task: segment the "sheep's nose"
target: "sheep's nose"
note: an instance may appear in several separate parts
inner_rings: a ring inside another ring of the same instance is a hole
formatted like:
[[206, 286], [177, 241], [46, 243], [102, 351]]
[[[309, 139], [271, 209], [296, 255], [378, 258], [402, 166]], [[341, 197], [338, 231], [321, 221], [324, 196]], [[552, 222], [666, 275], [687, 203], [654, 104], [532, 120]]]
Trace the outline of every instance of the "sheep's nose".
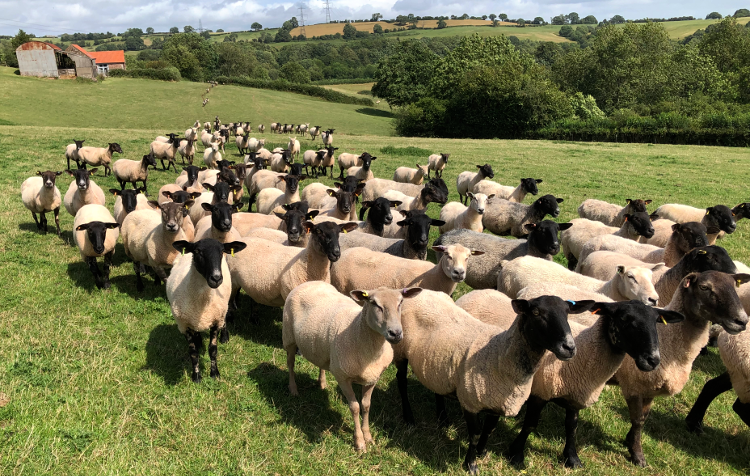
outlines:
[[232, 224], [232, 221], [229, 219], [225, 219], [222, 223], [226, 228], [230, 228]]
[[172, 231], [177, 231], [178, 227], [176, 224], [172, 223], [168, 223], [166, 226], [167, 230]]
[[482, 215], [484, 213], [484, 209], [482, 208], [483, 209], [478, 209], [477, 211], [479, 215]]
[[647, 300], [649, 302], [646, 304], [653, 306], [655, 306], [657, 304], [657, 300], [649, 297]]
[[655, 369], [660, 363], [660, 357], [659, 352], [655, 354], [650, 356], [645, 359], [647, 363], [651, 366], [652, 369]]
[[465, 270], [462, 270], [454, 269], [452, 273], [452, 275], [455, 281], [463, 281], [465, 277]]
[[387, 331], [388, 337], [387, 341], [388, 340], [392, 343], [397, 343], [401, 341], [403, 336], [403, 333], [401, 329], [390, 329]]
[[223, 281], [223, 277], [220, 271], [216, 270], [218, 271], [215, 271], [208, 277], [207, 282], [209, 286], [210, 287], [214, 289], [221, 285]]

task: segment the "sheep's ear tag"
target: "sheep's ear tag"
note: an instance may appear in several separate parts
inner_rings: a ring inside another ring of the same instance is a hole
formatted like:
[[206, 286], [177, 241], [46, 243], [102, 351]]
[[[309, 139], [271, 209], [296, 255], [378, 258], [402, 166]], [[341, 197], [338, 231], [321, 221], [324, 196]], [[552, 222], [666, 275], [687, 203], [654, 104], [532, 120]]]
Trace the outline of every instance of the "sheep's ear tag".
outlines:
[[369, 297], [368, 293], [366, 292], [362, 292], [362, 296], [366, 298]]
[[596, 309], [592, 311], [591, 310], [591, 314], [597, 314], [601, 309], [602, 308], [597, 308], [599, 309]]
[[[345, 235], [347, 232], [347, 231], [348, 230], [344, 229], [342, 230]], [[365, 293], [364, 295], [366, 297], [367, 297]]]
[[708, 211], [706, 211], [706, 215], [709, 215], [711, 213]]
[[700, 250], [699, 249], [698, 254], [705, 254], [707, 253], [706, 250]]
[[665, 326], [667, 325], [667, 321], [665, 320], [664, 316], [660, 316], [660, 317], [662, 321]]
[[567, 302], [572, 303], [570, 304], [575, 305], [576, 303], [575, 301], [571, 300], [567, 300]]
[[182, 255], [185, 255], [185, 249], [183, 246], [182, 251]]
[[231, 256], [234, 257], [234, 248], [231, 248]]
[[739, 288], [742, 282], [740, 279], [737, 279], [735, 285], [736, 283], [736, 287]]

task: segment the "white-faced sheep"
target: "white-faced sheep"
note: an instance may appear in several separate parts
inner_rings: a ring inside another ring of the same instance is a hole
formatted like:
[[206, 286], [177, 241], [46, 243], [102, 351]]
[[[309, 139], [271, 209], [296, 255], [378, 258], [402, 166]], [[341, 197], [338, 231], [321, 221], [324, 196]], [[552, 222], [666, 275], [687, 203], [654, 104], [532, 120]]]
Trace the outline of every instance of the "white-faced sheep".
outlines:
[[[369, 427], [369, 412], [373, 390], [383, 372], [391, 363], [393, 356], [392, 344], [400, 342], [403, 337], [400, 320], [401, 305], [404, 299], [414, 297], [422, 291], [418, 288], [396, 289], [355, 290], [350, 293], [352, 299], [339, 293], [330, 284], [322, 282], [307, 282], [294, 289], [287, 298], [283, 313], [282, 336], [283, 346], [287, 353], [287, 366], [289, 370], [289, 390], [292, 395], [298, 395], [294, 370], [297, 351], [320, 369], [319, 383], [322, 389], [326, 387], [325, 370], [331, 371], [348, 401], [354, 424], [354, 446], [359, 451], [366, 451], [366, 445], [373, 442]], [[363, 385], [361, 407], [352, 387], [354, 383]], [[363, 420], [360, 426], [360, 412]]]
[[231, 290], [231, 278], [224, 254], [233, 254], [241, 251], [247, 246], [241, 242], [234, 242], [222, 244], [214, 240], [207, 239], [193, 243], [182, 240], [174, 242], [171, 246], [179, 253], [166, 284], [167, 297], [179, 331], [186, 336], [192, 367], [191, 380], [196, 383], [201, 381], [199, 354], [203, 345], [202, 332], [209, 330], [209, 341], [208, 352], [210, 360], [210, 377], [215, 378], [220, 376], [217, 364], [217, 354], [220, 329], [222, 333], [222, 341], [226, 343], [225, 332], [225, 322]]
[[421, 166], [417, 163], [417, 169], [406, 167], [399, 167], [395, 170], [393, 178], [394, 181], [404, 183], [410, 183], [420, 185], [423, 183], [425, 177], [427, 177], [429, 173], [428, 165]]
[[465, 206], [457, 202], [451, 202], [442, 207], [440, 213], [440, 219], [446, 223], [440, 227], [440, 234], [456, 229], [467, 229], [481, 233], [483, 231], [482, 220], [487, 200], [493, 198], [495, 195], [488, 196], [481, 193], [475, 193], [467, 192], [467, 196], [470, 200], [469, 207]]
[[488, 163], [483, 165], [476, 165], [478, 172], [473, 172], [465, 171], [458, 175], [456, 183], [457, 185], [457, 191], [462, 204], [465, 204], [467, 192], [472, 192], [476, 183], [487, 178], [494, 178], [494, 174], [492, 168]]
[[517, 187], [505, 186], [489, 180], [481, 180], [475, 184], [472, 191], [475, 193], [482, 193], [486, 195], [494, 194], [498, 198], [513, 202], [522, 203], [528, 193], [535, 196], [538, 194], [537, 184], [542, 183], [542, 179], [526, 178], [522, 178], [520, 183]]
[[98, 170], [96, 168], [88, 170], [84, 169], [68, 170], [68, 174], [74, 178], [64, 196], [63, 201], [65, 207], [69, 214], [75, 217], [79, 209], [85, 205], [92, 204], [105, 205], [105, 196], [103, 190], [89, 177]]
[[112, 160], [112, 155], [116, 152], [121, 154], [123, 153], [121, 147], [118, 143], [108, 143], [108, 146], [103, 148], [95, 147], [82, 147], [76, 151], [78, 157], [80, 161], [94, 167], [104, 167], [105, 171], [104, 176], [106, 177], [111, 174], [110, 164]]
[[[59, 214], [59, 210], [62, 199], [61, 194], [55, 183], [57, 176], [62, 175], [63, 172], [45, 171], [46, 172], [37, 171], [37, 176], [28, 178], [22, 183], [21, 188], [22, 201], [25, 207], [31, 212], [36, 224], [38, 230], [48, 232], [47, 220], [45, 214], [52, 211], [54, 214], [58, 237], [60, 235]], [[36, 217], [40, 214], [41, 221]]]
[[144, 155], [141, 161], [135, 161], [127, 159], [118, 159], [113, 165], [113, 172], [122, 189], [124, 189], [126, 183], [132, 183], [133, 189], [137, 189], [137, 182], [142, 181], [144, 193], [147, 193], [148, 167], [156, 164], [155, 159], [150, 155]]
[[608, 226], [612, 226], [621, 227], [625, 220], [625, 215], [637, 212], [646, 212], [646, 205], [651, 204], [653, 200], [631, 199], [626, 199], [626, 207], [594, 199], [586, 199], [578, 208], [579, 217], [601, 222]]
[[192, 165], [195, 155], [196, 150], [195, 143], [195, 139], [182, 139], [179, 143], [178, 151], [182, 158], [182, 163], [185, 164], [185, 160], [187, 160], [188, 165]]
[[545, 195], [529, 205], [507, 201], [495, 198], [488, 202], [482, 219], [483, 225], [486, 229], [497, 235], [511, 235], [518, 238], [525, 237], [528, 232], [525, 226], [531, 223], [540, 223], [547, 214], [555, 218], [560, 214], [559, 203], [563, 202], [563, 198], [557, 198], [552, 195]]
[[301, 150], [300, 142], [296, 138], [290, 138], [288, 146], [288, 148], [290, 151], [290, 155], [298, 160]]
[[220, 151], [220, 143], [214, 142], [205, 148], [203, 157], [205, 165], [210, 169], [215, 169], [218, 167], [217, 162], [222, 160], [222, 155]]
[[[119, 235], [119, 226], [105, 206], [97, 204], [90, 204], [81, 207], [75, 217], [73, 228], [73, 237], [83, 259], [88, 266], [95, 280], [96, 286], [100, 289], [110, 289], [109, 275], [114, 251]], [[100, 271], [97, 262], [97, 257], [104, 257], [103, 270]]]
[[435, 177], [442, 177], [443, 171], [447, 165], [448, 159], [451, 154], [447, 153], [441, 153], [439, 154], [433, 154], [428, 157], [428, 172], [427, 174], [429, 180], [430, 176], [430, 171], [435, 171]]

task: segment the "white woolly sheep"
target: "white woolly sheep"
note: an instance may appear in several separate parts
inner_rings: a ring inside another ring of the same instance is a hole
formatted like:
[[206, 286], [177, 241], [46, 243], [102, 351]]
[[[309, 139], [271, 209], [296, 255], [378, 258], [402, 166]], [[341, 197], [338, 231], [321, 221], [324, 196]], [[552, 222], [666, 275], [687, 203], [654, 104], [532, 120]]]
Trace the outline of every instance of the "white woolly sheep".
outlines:
[[210, 169], [217, 169], [218, 165], [217, 164], [218, 161], [223, 160], [222, 155], [219, 149], [220, 147], [220, 143], [215, 142], [210, 144], [204, 151], [203, 159], [206, 166]]
[[111, 194], [116, 197], [113, 209], [113, 215], [118, 224], [122, 225], [125, 218], [128, 214], [136, 210], [144, 210], [151, 209], [151, 207], [148, 203], [148, 199], [144, 193], [142, 188], [135, 190], [128, 190], [108, 189]]
[[[31, 212], [36, 224], [38, 230], [48, 232], [47, 220], [45, 214], [52, 211], [54, 214], [58, 237], [61, 234], [59, 222], [59, 210], [62, 199], [60, 191], [55, 185], [56, 176], [62, 175], [63, 172], [45, 171], [46, 172], [37, 171], [37, 176], [28, 178], [22, 183], [21, 188], [22, 201], [25, 207]], [[40, 214], [41, 221], [37, 218], [37, 214]]]
[[[718, 205], [702, 209], [691, 207], [686, 205], [674, 204], [666, 204], [661, 206], [654, 212], [660, 219], [670, 220], [677, 223], [699, 222], [705, 225], [708, 231], [709, 245], [713, 245], [718, 237], [723, 236], [723, 233], [732, 234], [736, 229], [736, 222], [732, 210], [724, 205]], [[665, 243], [670, 233], [669, 229], [670, 225], [665, 226], [662, 240]], [[659, 246], [659, 243], [652, 242], [650, 243]]]
[[[150, 146], [150, 154], [155, 158], [160, 159], [163, 169], [164, 170], [168, 170], [170, 166], [174, 168], [175, 172], [177, 172], [176, 168], [175, 159], [180, 143], [180, 139], [175, 137], [176, 138], [170, 138], [170, 142], [166, 143], [158, 141], [153, 141]], [[165, 159], [167, 160], [167, 164], [164, 163]]]
[[450, 202], [441, 208], [440, 215], [440, 220], [444, 221], [445, 225], [441, 226], [439, 230], [441, 235], [455, 229], [468, 229], [480, 233], [483, 231], [482, 219], [487, 201], [495, 196], [494, 195], [488, 196], [481, 193], [474, 194], [467, 191], [467, 196], [470, 200], [469, 207], [465, 206], [458, 202]]
[[[94, 277], [97, 288], [102, 289], [110, 289], [109, 277], [114, 251], [119, 235], [119, 226], [105, 206], [97, 204], [90, 204], [81, 207], [75, 217], [73, 227], [73, 237], [83, 259], [86, 263]], [[97, 257], [104, 257], [103, 270], [100, 271], [97, 262]]]
[[410, 183], [418, 185], [422, 184], [429, 171], [428, 165], [422, 166], [417, 163], [417, 169], [406, 167], [399, 167], [395, 170], [393, 178], [394, 181], [404, 183]]
[[478, 172], [473, 172], [465, 171], [458, 175], [456, 183], [457, 185], [457, 191], [462, 204], [465, 204], [467, 192], [473, 192], [474, 186], [480, 181], [487, 178], [494, 178], [494, 174], [492, 168], [488, 163], [484, 165], [476, 165]]
[[517, 187], [505, 186], [489, 180], [481, 180], [475, 184], [472, 191], [475, 193], [483, 193], [486, 195], [494, 194], [497, 198], [519, 203], [523, 202], [527, 194], [538, 195], [538, 189], [537, 184], [542, 183], [542, 179], [526, 178], [522, 178], [520, 183]]
[[300, 143], [296, 138], [290, 138], [289, 141], [288, 148], [290, 151], [290, 155], [295, 158], [298, 159], [300, 154], [301, 148]]
[[66, 145], [65, 155], [67, 162], [67, 169], [71, 169], [71, 160], [75, 162], [78, 168], [80, 165], [80, 159], [78, 156], [78, 150], [83, 147], [84, 140], [74, 140], [75, 143]]
[[89, 177], [98, 170], [95, 168], [88, 170], [83, 169], [67, 170], [68, 174], [74, 178], [64, 196], [63, 203], [69, 214], [75, 217], [79, 209], [85, 205], [92, 204], [105, 205], [105, 196], [103, 190]]
[[238, 240], [242, 238], [237, 229], [232, 226], [232, 214], [237, 211], [238, 207], [223, 201], [215, 204], [204, 203], [200, 206], [211, 215], [203, 218], [195, 225], [194, 241], [209, 238], [214, 239], [222, 243], [228, 243]]
[[186, 158], [188, 164], [192, 166], [196, 150], [195, 143], [195, 139], [184, 139], [179, 142], [178, 151], [182, 158], [182, 162], [184, 165]]
[[148, 166], [155, 166], [155, 159], [150, 155], [144, 155], [141, 161], [136, 161], [125, 159], [118, 159], [113, 165], [113, 172], [122, 189], [124, 189], [126, 183], [131, 183], [134, 189], [138, 188], [136, 183], [142, 181], [144, 193], [147, 193]]
[[430, 171], [435, 171], [435, 177], [442, 177], [443, 171], [447, 165], [448, 159], [451, 154], [447, 153], [441, 153], [439, 154], [433, 154], [428, 157], [428, 180], [430, 177]]
[[299, 191], [299, 181], [306, 179], [306, 176], [301, 176], [285, 175], [280, 177], [280, 180], [286, 183], [286, 191], [281, 191], [276, 188], [267, 188], [262, 190], [258, 193], [257, 204], [258, 213], [267, 214], [273, 213], [275, 209], [285, 204], [289, 204], [301, 201]]
[[112, 160], [112, 156], [114, 152], [122, 154], [123, 153], [121, 147], [118, 143], [108, 143], [108, 146], [103, 148], [95, 147], [82, 147], [76, 151], [79, 160], [91, 166], [98, 167], [102, 166], [105, 170], [104, 176], [106, 177], [111, 174], [111, 169], [110, 165]]
[[528, 224], [541, 222], [547, 214], [555, 218], [560, 214], [559, 203], [563, 202], [563, 198], [557, 198], [552, 195], [545, 195], [529, 205], [507, 201], [495, 198], [487, 203], [486, 209], [482, 219], [483, 226], [494, 234], [503, 236], [510, 235], [519, 238], [525, 237], [528, 233], [526, 226]]
[[646, 212], [646, 205], [651, 204], [653, 200], [631, 199], [626, 199], [626, 207], [594, 199], [586, 199], [578, 208], [579, 217], [601, 222], [608, 226], [621, 227], [625, 220], [625, 215], [637, 212]]

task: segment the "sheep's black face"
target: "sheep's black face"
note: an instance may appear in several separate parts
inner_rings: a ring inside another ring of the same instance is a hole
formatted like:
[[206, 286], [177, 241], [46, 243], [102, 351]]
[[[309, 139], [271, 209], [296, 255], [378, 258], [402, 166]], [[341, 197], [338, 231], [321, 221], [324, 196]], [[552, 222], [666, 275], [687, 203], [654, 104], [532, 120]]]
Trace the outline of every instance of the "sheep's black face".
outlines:
[[76, 228], [77, 231], [86, 231], [86, 235], [95, 253], [99, 255], [103, 254], [105, 250], [105, 243], [107, 230], [110, 229], [118, 228], [119, 224], [115, 222], [113, 223], [105, 223], [98, 221], [93, 221], [88, 223], [81, 225]]
[[117, 143], [109, 143], [109, 146], [112, 151], [115, 152], [122, 154], [123, 152], [120, 145]]
[[713, 245], [696, 248], [692, 250], [681, 259], [679, 264], [683, 264], [685, 273], [693, 272], [718, 271], [726, 273], [737, 273], [736, 266], [724, 248]]
[[225, 168], [217, 175], [217, 180], [220, 181], [225, 182], [231, 186], [240, 186], [241, 184], [240, 180], [234, 173], [231, 169]]
[[485, 164], [481, 166], [478, 165], [479, 172], [482, 177], [491, 179], [494, 178], [494, 173], [491, 166], [489, 164]]
[[337, 182], [333, 184], [343, 191], [354, 192], [358, 187], [360, 185], [361, 179], [357, 179], [356, 177], [352, 176], [346, 176], [341, 184]]
[[240, 182], [244, 181], [246, 177], [247, 169], [247, 165], [243, 164], [236, 164], [238, 165], [234, 165], [234, 170]]
[[221, 201], [213, 205], [206, 203], [202, 204], [203, 209], [211, 213], [212, 226], [222, 233], [229, 232], [232, 226], [232, 214], [233, 210], [232, 206], [225, 201]]
[[68, 173], [73, 177], [75, 182], [78, 189], [84, 191], [88, 189], [90, 182], [90, 175], [96, 172], [97, 169], [85, 170], [87, 169], [79, 169], [75, 170], [68, 170]]
[[229, 184], [223, 181], [217, 181], [217, 183], [212, 186], [210, 185], [205, 188], [207, 188], [214, 193], [214, 202], [228, 201], [230, 190]]
[[626, 202], [630, 207], [630, 213], [641, 212], [647, 212], [646, 206], [652, 202], [651, 200], [635, 199], [627, 199]]
[[339, 240], [340, 233], [353, 231], [359, 227], [356, 223], [349, 223], [340, 225], [330, 222], [324, 222], [316, 225], [307, 220], [303, 225], [313, 236], [314, 245], [317, 251], [326, 255], [330, 262], [337, 262], [341, 255]]
[[645, 212], [635, 212], [637, 213], [625, 215], [626, 219], [630, 224], [638, 235], [648, 238], [654, 237], [654, 230], [650, 216]]
[[529, 233], [527, 240], [529, 244], [544, 254], [555, 255], [559, 253], [560, 249], [560, 245], [558, 237], [558, 232], [569, 228], [573, 225], [570, 223], [565, 223], [559, 224], [550, 220], [544, 220], [537, 224], [527, 224], [525, 228]]
[[363, 156], [361, 156], [363, 164], [362, 169], [366, 171], [369, 171], [371, 166], [372, 161], [376, 159], [377, 157], [370, 156], [369, 154], [363, 154]]
[[718, 228], [726, 233], [730, 234], [734, 232], [736, 228], [736, 222], [732, 213], [732, 210], [723, 205], [715, 205], [717, 206], [707, 208], [707, 213]]
[[148, 155], [144, 155], [142, 159], [143, 162], [148, 166], [156, 166], [156, 160], [154, 156]]
[[334, 154], [335, 150], [337, 150], [339, 149], [331, 146], [330, 146], [326, 148], [326, 149], [328, 156], [328, 157], [332, 157]]
[[336, 197], [337, 201], [337, 209], [342, 213], [347, 214], [351, 212], [352, 207], [354, 203], [354, 193], [339, 190], [332, 193], [332, 196]]
[[563, 203], [563, 199], [556, 198], [552, 195], [546, 195], [536, 200], [532, 206], [536, 208], [539, 212], [544, 214], [544, 216], [549, 215], [555, 218], [559, 216], [560, 211], [559, 207], [559, 203]]
[[431, 197], [430, 202], [442, 204], [446, 203], [448, 199], [448, 190], [447, 186], [444, 181], [440, 178], [433, 178], [427, 183], [423, 189], [429, 187], [433, 190], [429, 192]]
[[447, 164], [449, 158], [451, 154], [441, 153], [442, 160]]
[[691, 273], [683, 279], [680, 285], [686, 291], [683, 296], [683, 300], [685, 312], [693, 317], [721, 325], [729, 334], [734, 335], [745, 330], [748, 321], [748, 317], [743, 308], [735, 289], [739, 284], [750, 281], [750, 274], [730, 274], [714, 271], [707, 271], [702, 273]]
[[185, 253], [192, 253], [192, 264], [196, 271], [203, 276], [210, 288], [215, 289], [219, 287], [223, 282], [222, 267], [222, 263], [224, 259], [224, 253], [229, 254], [240, 252], [245, 249], [246, 244], [239, 241], [223, 244], [216, 240], [208, 238], [194, 243], [186, 241], [178, 241], [173, 243], [173, 247], [179, 251]]
[[521, 178], [521, 184], [522, 188], [525, 192], [535, 196], [538, 194], [538, 189], [537, 184], [542, 182], [542, 179], [526, 178]]
[[383, 197], [380, 197], [369, 203], [368, 219], [375, 227], [392, 224], [393, 216], [391, 212], [391, 202], [387, 199]]
[[697, 222], [690, 222], [683, 224], [676, 224], [672, 226], [673, 234], [676, 234], [677, 245], [679, 249], [686, 252], [697, 247], [706, 246], [708, 242], [706, 231], [706, 227], [702, 224]]
[[134, 211], [137, 205], [137, 195], [141, 192], [142, 188], [137, 189], [139, 190], [132, 190], [128, 189], [124, 190], [110, 189], [111, 193], [116, 196], [120, 196], [123, 208], [128, 214]]
[[192, 166], [183, 167], [183, 170], [186, 172], [188, 180], [188, 185], [191, 185], [195, 183], [198, 177], [198, 173], [206, 168], [199, 167], [190, 165]]
[[[513, 300], [512, 305], [515, 312], [520, 315], [520, 323], [521, 331], [529, 344], [538, 351], [549, 350], [560, 360], [569, 360], [575, 356], [576, 350], [575, 342], [571, 333], [567, 317], [571, 313], [579, 313], [590, 309], [596, 303], [592, 301], [565, 301], [555, 296], [543, 296], [530, 300]], [[529, 372], [534, 371], [530, 367]]]
[[301, 178], [300, 176], [290, 175], [289, 174], [284, 177], [286, 184], [286, 188], [289, 193], [293, 194], [297, 192], [299, 184]]
[[301, 176], [302, 174], [303, 164], [294, 163], [296, 164], [290, 164], [290, 170], [289, 174], [292, 175]]
[[64, 172], [47, 171], [43, 172], [39, 171], [36, 174], [42, 177], [42, 182], [44, 187], [48, 189], [54, 188], [57, 176], [61, 175]]
[[734, 214], [735, 221], [738, 221], [744, 218], [750, 218], [750, 202], [747, 202], [739, 204], [732, 209], [732, 213]]
[[[430, 227], [434, 226], [438, 227], [444, 225], [444, 221], [433, 219], [428, 216], [422, 211], [411, 211], [404, 220], [397, 222], [397, 225], [407, 227], [407, 241], [412, 248], [418, 251], [426, 253], [426, 249], [428, 244], [429, 238]], [[420, 253], [420, 258], [423, 257], [423, 253]]]

